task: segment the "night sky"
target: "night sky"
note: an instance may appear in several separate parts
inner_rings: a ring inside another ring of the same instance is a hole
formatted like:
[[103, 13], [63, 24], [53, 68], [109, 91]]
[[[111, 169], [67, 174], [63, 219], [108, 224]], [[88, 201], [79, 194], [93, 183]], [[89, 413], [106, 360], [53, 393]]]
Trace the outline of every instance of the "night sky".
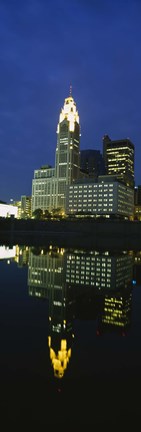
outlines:
[[30, 195], [34, 170], [45, 164], [54, 166], [55, 160], [56, 138], [56, 130], [60, 111], [63, 106], [65, 98], [69, 96], [70, 83], [72, 87], [72, 95], [76, 103], [80, 118], [81, 134], [80, 149], [88, 148], [102, 150], [102, 136], [107, 133], [111, 139], [120, 139], [129, 137], [135, 146], [135, 179], [136, 185], [141, 184], [141, 172], [140, 168], [141, 152], [141, 7], [141, 0], [21, 0], [0, 0], [0, 199], [8, 202], [12, 198], [17, 201], [23, 194]]

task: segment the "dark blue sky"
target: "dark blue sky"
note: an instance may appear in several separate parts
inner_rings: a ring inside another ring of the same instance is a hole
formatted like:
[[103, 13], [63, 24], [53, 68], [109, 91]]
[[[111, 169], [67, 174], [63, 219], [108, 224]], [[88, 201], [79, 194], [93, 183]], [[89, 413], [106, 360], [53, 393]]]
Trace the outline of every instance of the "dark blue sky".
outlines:
[[69, 88], [72, 83], [72, 94], [76, 103], [80, 118], [81, 130], [81, 135], [80, 149], [90, 148], [102, 150], [102, 136], [107, 133], [113, 139], [119, 139], [129, 137], [135, 146], [135, 177], [136, 185], [141, 183], [141, 79], [141, 0], [45, 0], [0, 0], [0, 199], [8, 202], [10, 198], [19, 199], [22, 194], [30, 195], [34, 170], [47, 163], [54, 167], [56, 143], [56, 131], [60, 110], [64, 103], [64, 99], [69, 95]]

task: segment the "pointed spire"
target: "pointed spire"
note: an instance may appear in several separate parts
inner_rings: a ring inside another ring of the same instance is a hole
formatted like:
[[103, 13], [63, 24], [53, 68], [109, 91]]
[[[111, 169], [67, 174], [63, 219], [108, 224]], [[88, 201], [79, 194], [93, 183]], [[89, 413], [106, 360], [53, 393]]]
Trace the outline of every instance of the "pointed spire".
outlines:
[[70, 98], [72, 95], [72, 85], [70, 85]]

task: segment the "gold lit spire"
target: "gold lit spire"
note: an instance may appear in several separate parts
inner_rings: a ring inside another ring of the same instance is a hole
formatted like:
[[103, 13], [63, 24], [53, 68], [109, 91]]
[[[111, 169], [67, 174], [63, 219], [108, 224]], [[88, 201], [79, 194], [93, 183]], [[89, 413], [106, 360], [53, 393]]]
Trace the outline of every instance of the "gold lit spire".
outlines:
[[54, 372], [54, 376], [58, 378], [62, 378], [69, 362], [69, 360], [71, 356], [71, 348], [68, 349], [67, 344], [67, 340], [65, 339], [61, 339], [60, 349], [59, 349], [57, 353], [55, 353], [55, 352], [51, 346], [51, 336], [48, 336], [48, 345], [50, 349], [50, 357], [52, 364]]
[[[59, 123], [61, 123], [64, 119], [68, 120], [69, 124], [69, 130], [72, 132], [74, 132], [75, 124], [76, 121], [79, 125], [79, 117], [78, 112], [76, 109], [76, 104], [73, 98], [71, 92], [72, 94], [72, 85], [70, 85], [70, 94], [68, 98], [65, 98], [64, 105], [61, 111], [59, 118]], [[58, 132], [58, 129], [57, 130]]]

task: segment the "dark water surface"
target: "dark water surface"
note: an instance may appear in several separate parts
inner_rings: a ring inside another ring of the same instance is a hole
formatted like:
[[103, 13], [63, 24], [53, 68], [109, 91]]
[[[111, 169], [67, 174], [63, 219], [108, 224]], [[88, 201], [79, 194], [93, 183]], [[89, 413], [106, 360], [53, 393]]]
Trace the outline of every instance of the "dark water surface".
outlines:
[[68, 430], [82, 430], [82, 425], [112, 427], [114, 431], [116, 426], [125, 428], [131, 426], [136, 429], [141, 418], [141, 262], [141, 253], [132, 251], [105, 251], [66, 249], [54, 247], [40, 248], [21, 246], [0, 246], [0, 324], [1, 328], [0, 349], [0, 368], [1, 372], [0, 395], [1, 419], [4, 423], [2, 430], [10, 430], [16, 427], [19, 431], [24, 428], [33, 430], [37, 427], [43, 430], [52, 425], [64, 426]]

